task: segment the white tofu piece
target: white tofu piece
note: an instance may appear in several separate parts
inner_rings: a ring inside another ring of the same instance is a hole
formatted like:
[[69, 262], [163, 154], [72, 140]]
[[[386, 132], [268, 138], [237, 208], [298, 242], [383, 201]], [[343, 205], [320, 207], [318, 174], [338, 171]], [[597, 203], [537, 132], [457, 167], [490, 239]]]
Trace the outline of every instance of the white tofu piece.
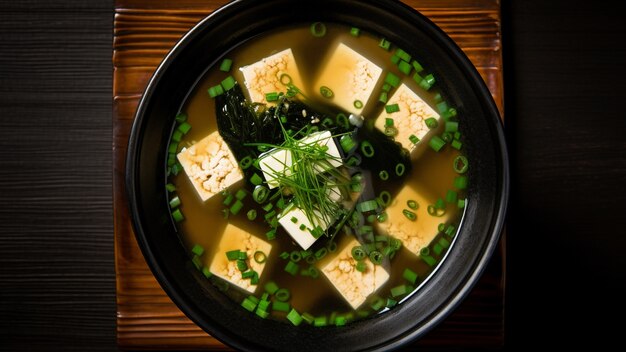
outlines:
[[[332, 98], [332, 102], [346, 111], [355, 114], [360, 115], [363, 109], [367, 103], [382, 73], [382, 69], [356, 51], [344, 44], [340, 43], [326, 62], [325, 66], [315, 84], [315, 93], [320, 97], [319, 87], [325, 86], [331, 89], [335, 95]], [[363, 107], [357, 109], [354, 105], [356, 100], [362, 101]]]
[[394, 119], [394, 126], [398, 129], [398, 134], [393, 138], [411, 153], [417, 146], [408, 138], [413, 134], [421, 140], [429, 131], [424, 121], [428, 118], [433, 117], [439, 120], [440, 115], [434, 110], [421, 98], [406, 85], [402, 83], [388, 100], [387, 105], [398, 104], [399, 111], [392, 113], [388, 113], [384, 110], [377, 118], [375, 123], [375, 127], [384, 132], [386, 117]]
[[[297, 207], [294, 207], [279, 218], [279, 222], [292, 238], [306, 251], [317, 239], [311, 233], [311, 229], [320, 226], [324, 231], [339, 218], [336, 215], [329, 219], [324, 219], [316, 212], [314, 216], [315, 225], [311, 223], [304, 211]], [[361, 193], [352, 193], [348, 196], [344, 197], [336, 186], [327, 190], [328, 197], [335, 202], [340, 203], [346, 208], [350, 208], [354, 207], [356, 201], [359, 197]], [[303, 229], [300, 229], [301, 224], [305, 226]], [[296, 217], [296, 223], [291, 219]]]
[[228, 224], [224, 231], [209, 268], [210, 272], [219, 277], [253, 294], [259, 286], [250, 284], [250, 279], [246, 279], [242, 278], [242, 273], [237, 267], [236, 260], [229, 261], [225, 253], [232, 250], [239, 250], [247, 253], [247, 258], [246, 262], [249, 268], [257, 272], [260, 278], [267, 262], [261, 263], [257, 263], [253, 258], [255, 251], [262, 251], [269, 259], [272, 245], [254, 236], [242, 229], [232, 224]]
[[[376, 222], [375, 225], [379, 233], [389, 235], [402, 241], [403, 246], [409, 250], [413, 254], [418, 255], [420, 250], [430, 244], [438, 232], [438, 224], [447, 222], [449, 218], [449, 212], [440, 217], [434, 218], [428, 214], [427, 210], [428, 204], [432, 204], [424, 194], [415, 190], [410, 186], [406, 185], [399, 191], [390, 204], [385, 210], [388, 216], [385, 222]], [[418, 209], [415, 210], [409, 209], [418, 215], [415, 221], [409, 220], [403, 213], [403, 209], [408, 209], [406, 201], [413, 200], [418, 203]]]
[[352, 239], [333, 259], [324, 266], [321, 270], [346, 301], [355, 309], [362, 305], [368, 297], [384, 285], [389, 278], [389, 273], [381, 265], [375, 265], [368, 260], [364, 261], [367, 267], [364, 272], [359, 272], [356, 268], [356, 261], [352, 256], [351, 251], [354, 246], [360, 245], [356, 239]]
[[[279, 184], [276, 180], [277, 176], [289, 176], [291, 173], [292, 159], [291, 152], [284, 149], [276, 148], [262, 154], [259, 158], [259, 164], [269, 188], [277, 188]], [[341, 156], [332, 136], [330, 131], [322, 131], [310, 135], [300, 140], [301, 145], [311, 145], [315, 143], [320, 146], [327, 146], [328, 150], [326, 152], [329, 156], [328, 162], [335, 168], [342, 165]], [[319, 172], [326, 171], [321, 165], [317, 170]]]
[[[279, 218], [279, 223], [296, 242], [306, 251], [317, 239], [312, 235], [310, 231], [317, 226], [320, 226], [324, 231], [334, 222], [336, 218], [330, 219], [323, 219], [318, 212], [315, 212], [314, 219], [315, 225], [311, 223], [304, 211], [297, 207], [293, 207], [292, 209]], [[292, 222], [292, 218], [297, 218], [296, 222]], [[299, 229], [303, 224], [305, 229]]]
[[284, 74], [291, 76], [291, 83], [300, 89], [304, 89], [297, 65], [291, 49], [288, 48], [254, 63], [240, 68], [240, 70], [243, 74], [244, 78], [244, 83], [247, 88], [251, 101], [256, 102], [274, 105], [274, 102], [268, 103], [265, 98], [265, 93], [280, 92], [287, 92], [287, 86], [281, 82], [280, 78]]
[[227, 144], [222, 138], [216, 130], [203, 139], [192, 146], [181, 151], [177, 157], [185, 172], [196, 190], [202, 201], [206, 201], [213, 196], [237, 182], [243, 179], [243, 174], [239, 167], [236, 159], [230, 150]]

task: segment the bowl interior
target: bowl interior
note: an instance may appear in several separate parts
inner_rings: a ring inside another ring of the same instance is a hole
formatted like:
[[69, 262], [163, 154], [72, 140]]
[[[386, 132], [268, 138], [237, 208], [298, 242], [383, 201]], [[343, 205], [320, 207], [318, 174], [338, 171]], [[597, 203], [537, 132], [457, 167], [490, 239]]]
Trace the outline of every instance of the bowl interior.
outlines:
[[[334, 349], [345, 350], [384, 349], [398, 346], [425, 333], [450, 312], [466, 294], [481, 273], [498, 240], [504, 215], [508, 186], [507, 156], [498, 112], [484, 83], [469, 61], [455, 44], [428, 20], [400, 2], [343, 0], [327, 1], [298, 1], [297, 9], [291, 0], [257, 1], [240, 0], [230, 3], [202, 21], [180, 41], [159, 67], [140, 102], [130, 138], [127, 160], [127, 188], [135, 233], [146, 260], [166, 292], [189, 317], [215, 337], [236, 348], [248, 350], [286, 350], [296, 348], [301, 351]], [[448, 100], [461, 116], [460, 125], [465, 137], [464, 151], [472, 166], [469, 172], [468, 204], [463, 225], [446, 259], [420, 290], [404, 303], [384, 314], [342, 327], [315, 328], [307, 326], [294, 327], [278, 321], [255, 319], [206, 281], [194, 267], [171, 222], [165, 188], [165, 157], [174, 117], [197, 82], [229, 49], [259, 34], [283, 25], [316, 22], [336, 22], [358, 27], [386, 38], [409, 52], [427, 53], [422, 62], [435, 73], [440, 89], [448, 93]]]

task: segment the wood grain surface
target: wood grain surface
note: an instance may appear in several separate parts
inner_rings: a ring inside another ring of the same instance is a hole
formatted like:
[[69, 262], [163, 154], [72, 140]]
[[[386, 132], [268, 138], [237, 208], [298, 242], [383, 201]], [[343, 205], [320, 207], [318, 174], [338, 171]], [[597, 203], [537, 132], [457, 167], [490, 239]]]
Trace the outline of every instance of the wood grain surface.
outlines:
[[[506, 127], [512, 166], [512, 195], [507, 225], [505, 347], [516, 350], [572, 350], [611, 351], [623, 344], [626, 288], [626, 227], [624, 182], [626, 175], [626, 120], [624, 114], [626, 43], [626, 23], [617, 1], [539, 0], [502, 0], [502, 10]], [[116, 284], [112, 198], [112, 79], [112, 50], [115, 7], [112, 0], [0, 0], [0, 351], [116, 351]], [[428, 338], [450, 338], [438, 328]], [[464, 350], [493, 350], [472, 345]], [[455, 329], [466, 329], [465, 324], [455, 324]], [[463, 350], [449, 346], [439, 350]], [[471, 309], [464, 319], [472, 320]]]
[[[219, 350], [227, 348], [188, 320], [169, 299], [151, 274], [138, 248], [130, 226], [124, 193], [124, 160], [129, 130], [137, 104], [148, 80], [162, 59], [181, 36], [202, 18], [227, 1], [166, 1], [116, 0], [113, 53], [114, 75], [114, 114], [113, 118], [114, 138], [114, 196], [117, 284], [117, 337], [119, 346], [124, 349], [204, 349]], [[435, 1], [404, 1], [431, 19], [452, 37], [474, 63], [490, 89], [501, 111], [503, 105], [501, 48], [500, 37], [500, 1], [439, 0]], [[502, 245], [486, 274], [463, 305], [439, 327], [416, 344], [423, 347], [480, 347], [498, 348], [504, 343], [504, 254]]]

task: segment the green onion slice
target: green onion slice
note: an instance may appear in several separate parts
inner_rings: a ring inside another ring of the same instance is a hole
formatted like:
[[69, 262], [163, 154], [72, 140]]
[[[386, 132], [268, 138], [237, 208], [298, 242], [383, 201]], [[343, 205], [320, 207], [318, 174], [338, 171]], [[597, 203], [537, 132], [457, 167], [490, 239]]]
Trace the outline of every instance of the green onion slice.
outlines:
[[260, 251], [256, 251], [253, 255], [253, 259], [256, 260], [254, 261], [260, 264], [264, 263], [267, 259], [267, 257], [265, 253], [259, 250]]
[[453, 166], [455, 172], [462, 174], [466, 172], [467, 172], [469, 165], [468, 158], [462, 155], [458, 155], [454, 160]]
[[320, 89], [320, 94], [325, 98], [329, 99], [333, 97], [334, 95], [333, 91], [328, 87], [326, 86], [321, 86]]
[[262, 203], [266, 201], [268, 197], [270, 192], [267, 187], [266, 187], [262, 185], [257, 185], [254, 190], [253, 193], [253, 199], [258, 203]]
[[311, 24], [310, 29], [311, 34], [315, 37], [323, 37], [326, 33], [326, 27], [324, 23], [320, 22], [313, 22], [315, 23]]

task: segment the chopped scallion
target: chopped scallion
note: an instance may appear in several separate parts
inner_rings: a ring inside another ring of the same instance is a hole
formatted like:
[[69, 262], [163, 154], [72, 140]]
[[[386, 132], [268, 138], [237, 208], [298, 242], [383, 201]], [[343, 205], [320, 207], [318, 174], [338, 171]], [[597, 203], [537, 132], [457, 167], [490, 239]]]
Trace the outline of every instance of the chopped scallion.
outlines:
[[382, 253], [376, 250], [374, 250], [369, 253], [369, 258], [372, 263], [376, 265], [378, 265], [382, 264], [382, 261], [384, 257]]
[[276, 301], [272, 303], [272, 309], [275, 311], [289, 312], [291, 307], [290, 308], [290, 304], [286, 302]]
[[365, 258], [366, 254], [362, 246], [354, 246], [351, 251], [352, 257], [357, 261], [359, 261]]
[[403, 176], [403, 175], [405, 172], [405, 165], [402, 163], [398, 163], [395, 168], [396, 175], [399, 176]]
[[196, 244], [192, 249], [192, 253], [196, 254], [196, 255], [200, 256], [204, 253], [204, 249], [202, 245]]
[[350, 34], [355, 37], [358, 37], [360, 33], [360, 29], [356, 27], [352, 27], [350, 31]]
[[202, 273], [205, 277], [205, 278], [209, 279], [208, 278], [212, 277], [213, 274], [211, 273], [209, 268], [207, 267], [203, 267], [201, 271], [202, 271]]
[[213, 98], [223, 94], [224, 92], [224, 88], [220, 85], [218, 83], [218, 85], [210, 87], [207, 91], [210, 97]]
[[397, 48], [394, 54], [396, 55], [403, 60], [407, 62], [410, 62], [412, 58], [411, 55], [406, 52], [402, 49], [401, 48]]
[[263, 182], [263, 178], [261, 177], [256, 173], [255, 173], [250, 177], [250, 181], [253, 185], [257, 186], [262, 184]]
[[237, 261], [236, 259], [236, 265], [238, 269], [239, 270], [243, 272], [247, 270], [248, 268], [248, 266], [245, 260], [238, 259]]
[[468, 184], [468, 180], [467, 176], [459, 176], [454, 179], [454, 186], [458, 189], [466, 189]]
[[268, 197], [270, 192], [269, 192], [268, 188], [262, 185], [257, 185], [254, 189], [253, 194], [253, 198], [256, 202], [260, 204], [266, 201]]
[[420, 86], [426, 90], [429, 90], [435, 82], [435, 79], [433, 75], [431, 74], [429, 74], [422, 78], [424, 79], [419, 83]]
[[279, 289], [278, 285], [274, 282], [272, 281], [270, 281], [266, 283], [264, 287], [265, 291], [272, 295], [278, 291]]
[[411, 71], [412, 67], [409, 63], [403, 60], [400, 60], [397, 65], [400, 72], [405, 73], [403, 74], [409, 75]]
[[386, 207], [387, 206], [391, 203], [391, 195], [390, 193], [386, 191], [382, 191], [379, 195], [379, 198], [384, 206]]
[[388, 100], [388, 93], [383, 91], [380, 95], [378, 101], [384, 104], [386, 104]]
[[243, 208], [243, 203], [241, 200], [237, 199], [234, 204], [230, 207], [230, 213], [234, 215], [237, 215], [239, 211]]
[[301, 260], [302, 258], [300, 252], [296, 250], [295, 250], [290, 253], [290, 260], [294, 262], [297, 262]]
[[252, 299], [251, 298], [251, 297], [255, 299], [257, 298], [253, 296], [251, 296], [249, 297], [244, 299], [241, 305], [247, 310], [251, 312], [252, 312], [256, 309], [258, 302], [258, 298], [256, 301]]
[[340, 144], [342, 148], [342, 150], [346, 153], [350, 152], [351, 150], [355, 148], [357, 144], [352, 137], [348, 134], [344, 135], [340, 138]]
[[432, 117], [431, 117], [424, 120], [425, 125], [430, 129], [434, 129], [438, 127], [438, 123], [436, 118]]
[[392, 113], [400, 111], [399, 105], [396, 103], [397, 104], [386, 105], [385, 107], [385, 111], [388, 113]]
[[226, 258], [228, 258], [228, 260], [235, 260], [239, 259], [239, 254], [242, 252], [238, 249], [237, 249], [230, 251], [226, 252]]
[[180, 124], [177, 129], [181, 132], [181, 133], [186, 134], [190, 131], [191, 127], [191, 126], [188, 122], [184, 122]]
[[284, 288], [283, 288], [276, 290], [274, 295], [277, 300], [280, 301], [284, 302], [288, 301], [290, 297], [290, 291]]
[[225, 58], [221, 63], [220, 66], [220, 71], [226, 72], [230, 71], [232, 64], [232, 59]]
[[246, 196], [247, 194], [245, 190], [241, 189], [239, 189], [235, 194], [235, 198], [239, 200], [243, 200]]
[[457, 196], [458, 196], [457, 192], [456, 192], [452, 190], [448, 190], [446, 194], [446, 202], [451, 203], [456, 203], [457, 201]]
[[177, 123], [182, 123], [186, 121], [188, 117], [187, 114], [180, 112], [176, 115], [175, 119]]
[[253, 162], [253, 160], [251, 156], [245, 156], [244, 159], [243, 157], [239, 163], [240, 167], [245, 170], [251, 166]]
[[321, 86], [319, 91], [322, 96], [323, 97], [329, 99], [333, 97], [334, 95], [334, 93], [329, 87], [325, 86]]
[[326, 32], [326, 27], [324, 23], [320, 22], [313, 22], [315, 23], [311, 24], [310, 29], [311, 34], [315, 37], [321, 37], [325, 36]]
[[181, 203], [180, 198], [178, 196], [174, 196], [169, 202], [169, 204], [171, 208], [175, 208], [179, 206]]
[[447, 121], [446, 123], [445, 121], [445, 132], [447, 132], [454, 133], [458, 131], [458, 122]]
[[223, 205], [228, 206], [230, 205], [235, 198], [232, 194], [228, 193], [224, 199], [222, 203]]
[[387, 51], [389, 50], [391, 46], [391, 42], [384, 38], [382, 38], [379, 43], [379, 47]]
[[416, 72], [420, 72], [423, 71], [423, 67], [422, 66], [418, 61], [414, 60], [412, 61], [412, 65]]
[[358, 211], [363, 212], [361, 213], [366, 212], [374, 210], [378, 207], [376, 200], [367, 200], [369, 201], [365, 201], [358, 203], [356, 207]]
[[328, 250], [324, 247], [323, 247], [319, 249], [315, 252], [315, 258], [318, 260], [322, 259], [328, 252]]
[[279, 94], [276, 92], [265, 93], [265, 99], [267, 102], [271, 102], [278, 101], [279, 97]]
[[336, 120], [337, 124], [341, 126], [345, 129], [348, 129], [350, 125], [348, 117], [344, 114], [342, 113], [340, 113], [336, 115]]
[[295, 276], [299, 271], [299, 265], [294, 262], [290, 260], [285, 267], [284, 270], [293, 276]]
[[175, 209], [171, 214], [174, 220], [174, 221], [178, 223], [183, 221], [184, 219], [184, 217], [180, 209]]
[[418, 277], [417, 273], [408, 268], [405, 268], [403, 272], [403, 278], [413, 285], [415, 285], [416, 281], [417, 281]]
[[384, 128], [384, 134], [387, 136], [391, 137], [395, 137], [398, 133], [398, 129], [393, 126], [389, 126]]
[[448, 106], [447, 102], [443, 101], [442, 101], [436, 104], [436, 106], [438, 111], [442, 114], [447, 111], [449, 107]]
[[224, 89], [224, 91], [227, 91], [233, 88], [237, 83], [235, 79], [231, 76], [229, 76], [221, 82], [221, 84]]
[[397, 297], [405, 295], [411, 292], [413, 289], [411, 286], [407, 285], [401, 285], [399, 286], [398, 286], [391, 288], [391, 293], [392, 297]]
[[423, 79], [420, 75], [420, 74], [416, 72], [416, 73], [413, 74], [412, 78], [416, 83], [421, 84], [421, 83], [423, 80]]
[[372, 145], [369, 141], [366, 140], [361, 143], [361, 151], [365, 157], [371, 157], [374, 155], [375, 151]]
[[353, 106], [357, 109], [361, 109], [363, 106], [363, 102], [360, 100], [356, 100], [353, 102]]
[[396, 88], [400, 85], [400, 81], [401, 81], [399, 77], [391, 72], [388, 72], [386, 76], [385, 77], [385, 83], [386, 83], [395, 88]]
[[429, 145], [433, 150], [437, 152], [441, 150], [446, 143], [445, 141], [438, 136], [433, 136], [429, 142]]
[[403, 211], [403, 215], [408, 219], [412, 221], [415, 221], [417, 219], [417, 215], [413, 212], [407, 209], [404, 209]]
[[453, 163], [454, 171], [461, 174], [467, 172], [469, 165], [468, 159], [464, 156], [460, 155], [455, 158]]

